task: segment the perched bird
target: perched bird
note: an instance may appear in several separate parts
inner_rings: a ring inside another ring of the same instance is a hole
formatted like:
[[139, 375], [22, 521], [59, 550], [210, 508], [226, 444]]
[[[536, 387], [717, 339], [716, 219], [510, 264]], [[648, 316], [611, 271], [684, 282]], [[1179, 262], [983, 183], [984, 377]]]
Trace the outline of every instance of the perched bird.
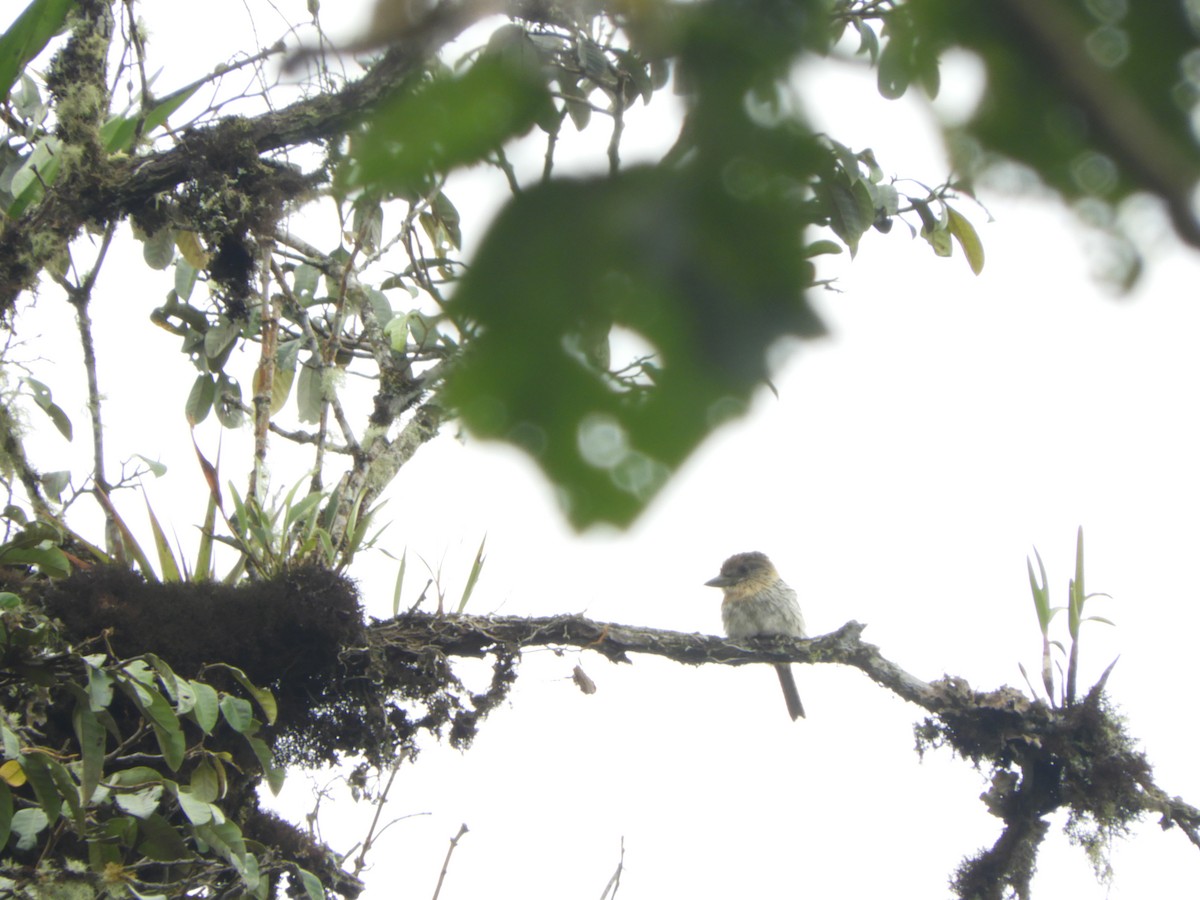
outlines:
[[[806, 637], [805, 626], [795, 591], [784, 582], [766, 555], [760, 552], [747, 552], [732, 556], [724, 562], [718, 575], [705, 584], [723, 589], [722, 618], [726, 634], [732, 638], [779, 635]], [[776, 668], [790, 716], [794, 720], [805, 715], [790, 665], [777, 663]]]

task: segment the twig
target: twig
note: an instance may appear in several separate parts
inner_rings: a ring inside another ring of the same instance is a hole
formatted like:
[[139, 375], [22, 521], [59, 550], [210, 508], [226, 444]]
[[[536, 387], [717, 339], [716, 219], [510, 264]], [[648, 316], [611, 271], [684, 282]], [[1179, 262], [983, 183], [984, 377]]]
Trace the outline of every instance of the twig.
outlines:
[[443, 883], [448, 870], [451, 857], [459, 841], [469, 830], [465, 823], [460, 826], [459, 831], [451, 841], [440, 873], [432, 900], [438, 900]]
[[357, 876], [366, 865], [366, 854], [370, 851], [377, 836], [376, 831], [383, 809], [387, 802], [390, 791], [398, 773], [400, 767], [407, 755], [407, 750], [402, 748], [398, 757], [392, 766], [387, 782], [379, 796], [374, 803], [375, 809], [367, 834], [362, 843], [361, 849], [355, 861], [353, 874]]
[[619, 889], [620, 877], [623, 870], [624, 854], [625, 851], [623, 835], [620, 844], [620, 857], [617, 867], [606, 886], [600, 900], [615, 900], [617, 890]]

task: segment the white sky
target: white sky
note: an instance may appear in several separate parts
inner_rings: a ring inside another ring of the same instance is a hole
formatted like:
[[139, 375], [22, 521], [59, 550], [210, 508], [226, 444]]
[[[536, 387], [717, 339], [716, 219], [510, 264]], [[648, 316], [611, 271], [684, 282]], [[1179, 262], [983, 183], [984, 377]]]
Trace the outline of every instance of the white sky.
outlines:
[[[719, 593], [702, 585], [733, 551], [763, 549], [797, 591], [813, 634], [857, 618], [889, 657], [923, 679], [956, 674], [980, 689], [1022, 684], [1016, 664], [1037, 670], [1039, 645], [1024, 560], [1035, 544], [1046, 562], [1056, 602], [1064, 602], [1078, 524], [1086, 532], [1088, 588], [1113, 594], [1092, 609], [1118, 623], [1085, 630], [1083, 686], [1120, 654], [1109, 688], [1168, 791], [1197, 803], [1194, 636], [1200, 628], [1194, 570], [1197, 524], [1198, 259], [1160, 235], [1150, 273], [1133, 296], [1113, 300], [1089, 278], [1083, 235], [1067, 215], [1040, 200], [983, 195], [994, 222], [966, 200], [959, 207], [978, 225], [988, 257], [984, 274], [973, 277], [961, 256], [941, 261], [902, 227], [865, 237], [857, 260], [828, 260], [839, 291], [816, 296], [833, 337], [793, 349], [775, 378], [780, 396], [761, 390], [748, 417], [723, 428], [699, 451], [630, 532], [580, 538], [565, 529], [549, 488], [524, 456], [502, 445], [457, 442], [449, 431], [417, 456], [389, 491], [387, 548], [443, 564], [447, 588], [457, 594], [483, 533], [489, 557], [469, 611], [524, 615], [582, 611], [597, 619], [708, 633], [719, 632]], [[467, 823], [441, 896], [599, 897], [626, 845], [620, 897], [941, 896], [958, 860], [995, 840], [999, 826], [978, 801], [986, 780], [945, 751], [917, 761], [911, 727], [922, 715], [852, 670], [828, 665], [796, 669], [808, 719], [788, 722], [774, 675], [765, 667], [684, 667], [652, 658], [619, 667], [587, 653], [527, 653], [511, 702], [491, 716], [467, 754], [432, 745], [398, 777], [388, 813], [399, 818], [373, 852], [367, 899], [431, 895], [449, 839]], [[114, 460], [136, 451], [168, 462], [171, 474], [150, 489], [157, 508], [185, 536], [202, 515], [203, 497], [181, 410], [193, 373], [146, 317], [170, 287], [170, 273], [147, 273], [136, 248], [110, 263], [95, 300]], [[806, 100], [819, 126], [856, 149], [871, 145], [887, 173], [941, 181], [947, 168], [925, 108], [916, 100], [882, 101], [868, 75], [828, 65], [813, 70]], [[1118, 898], [1181, 894], [1196, 881], [1196, 855], [1183, 836], [1148, 823], [1115, 847], [1112, 888], [1095, 883], [1082, 852], [1065, 844], [1058, 822], [1042, 854], [1034, 895]], [[166, 3], [142, 6], [164, 60], [193, 47], [192, 68], [173, 60], [162, 81], [169, 88], [209, 68], [247, 20], [242, 7], [171, 20]], [[50, 454], [81, 453], [87, 440], [77, 348], [70, 337], [34, 368], [77, 424], [74, 449], [51, 434], [43, 445]], [[371, 614], [389, 616], [395, 563], [376, 553], [357, 570]], [[325, 838], [343, 850], [365, 835], [371, 811], [346, 804], [327, 811]], [[46, 289], [28, 319], [48, 336], [74, 333], [69, 310], [56, 289]], [[247, 433], [225, 437], [223, 473], [241, 483]], [[283, 801], [297, 819], [310, 804], [306, 776], [295, 773]], [[577, 662], [597, 681], [599, 693], [585, 698], [569, 680]], [[264, 4], [254, 5], [262, 45], [280, 30]], [[199, 439], [213, 453], [217, 427], [206, 422]], [[411, 564], [406, 602], [425, 581]]]

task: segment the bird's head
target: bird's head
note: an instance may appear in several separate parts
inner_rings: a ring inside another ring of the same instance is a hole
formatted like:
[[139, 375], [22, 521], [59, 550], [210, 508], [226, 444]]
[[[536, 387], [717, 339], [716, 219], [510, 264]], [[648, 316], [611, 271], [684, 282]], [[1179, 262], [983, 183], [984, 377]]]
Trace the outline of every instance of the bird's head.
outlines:
[[778, 573], [768, 557], [760, 552], [744, 552], [730, 557], [723, 563], [719, 575], [706, 582], [707, 586], [722, 588], [726, 597], [735, 598], [755, 593], [762, 588], [772, 585], [779, 579]]

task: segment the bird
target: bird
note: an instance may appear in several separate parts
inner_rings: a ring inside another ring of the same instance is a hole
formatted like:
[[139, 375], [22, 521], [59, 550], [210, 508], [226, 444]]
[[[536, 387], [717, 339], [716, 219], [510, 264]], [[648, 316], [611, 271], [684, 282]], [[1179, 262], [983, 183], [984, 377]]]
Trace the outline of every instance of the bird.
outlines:
[[[805, 624], [795, 591], [784, 582], [768, 557], [759, 551], [734, 554], [722, 564], [719, 575], [706, 582], [707, 586], [718, 587], [723, 591], [722, 618], [727, 637], [734, 638], [781, 635], [806, 638]], [[805, 716], [790, 664], [775, 664], [790, 716], [793, 721]]]

